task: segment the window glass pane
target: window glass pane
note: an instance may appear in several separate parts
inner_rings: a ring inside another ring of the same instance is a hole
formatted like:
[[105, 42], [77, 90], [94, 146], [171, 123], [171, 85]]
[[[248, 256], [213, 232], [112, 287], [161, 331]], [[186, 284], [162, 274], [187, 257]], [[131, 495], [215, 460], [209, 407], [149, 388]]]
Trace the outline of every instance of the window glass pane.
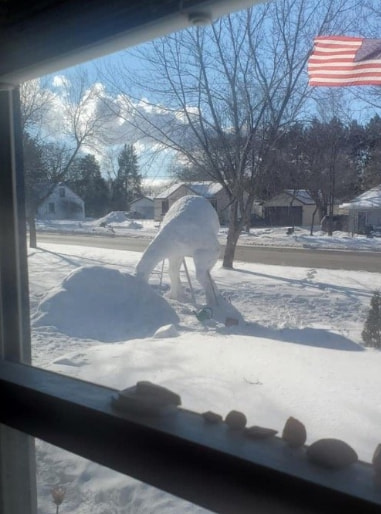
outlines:
[[38, 514], [65, 513], [92, 514], [124, 514], [131, 513], [142, 514], [161, 513], [169, 514], [173, 513], [196, 514], [207, 513], [208, 511], [138, 481], [39, 440], [36, 440], [36, 463]]
[[[184, 407], [201, 413], [212, 409], [224, 418], [234, 409], [244, 413], [247, 424], [274, 429], [281, 438], [288, 419], [296, 419], [307, 429], [302, 443], [310, 445], [322, 438], [338, 438], [352, 447], [359, 459], [369, 463], [379, 442], [380, 410], [375, 395], [380, 385], [380, 283], [381, 218], [379, 177], [380, 121], [374, 106], [381, 103], [368, 89], [355, 98], [353, 89], [310, 89], [305, 65], [316, 33], [322, 33], [321, 19], [335, 20], [324, 28], [329, 33], [356, 24], [369, 15], [368, 6], [339, 9], [329, 13], [302, 2], [271, 2], [217, 21], [214, 27], [194, 28], [95, 63], [62, 72], [22, 86], [24, 113], [37, 111], [25, 108], [37, 99], [39, 116], [24, 119], [24, 144], [30, 236], [29, 265], [33, 365], [123, 390], [145, 379], [180, 393]], [[371, 38], [376, 28], [369, 23], [359, 31]], [[291, 92], [285, 85], [285, 79], [299, 76]], [[64, 181], [65, 199], [54, 191]], [[37, 241], [33, 242], [33, 227], [37, 227]], [[294, 42], [291, 60], [288, 45]], [[301, 25], [295, 20], [310, 20]]]

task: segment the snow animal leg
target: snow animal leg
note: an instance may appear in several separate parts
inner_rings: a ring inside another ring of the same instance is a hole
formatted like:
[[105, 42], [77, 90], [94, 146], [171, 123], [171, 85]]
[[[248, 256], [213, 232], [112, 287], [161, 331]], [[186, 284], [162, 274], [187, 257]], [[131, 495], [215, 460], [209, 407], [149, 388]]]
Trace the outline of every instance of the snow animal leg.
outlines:
[[196, 251], [193, 256], [196, 273], [196, 278], [203, 288], [205, 292], [206, 302], [209, 305], [217, 305], [219, 293], [217, 287], [210, 275], [210, 271], [218, 260], [219, 254], [219, 248], [215, 249], [201, 249]]
[[163, 260], [167, 257], [165, 248], [166, 246], [166, 242], [161, 240], [163, 239], [160, 234], [154, 238], [146, 249], [143, 253], [142, 256], [135, 269], [136, 276], [148, 282], [150, 275], [159, 262]]
[[169, 262], [169, 274], [171, 286], [168, 296], [173, 299], [180, 300], [183, 294], [183, 290], [182, 285], [180, 279], [180, 268], [183, 260], [183, 256], [169, 256], [168, 260]]

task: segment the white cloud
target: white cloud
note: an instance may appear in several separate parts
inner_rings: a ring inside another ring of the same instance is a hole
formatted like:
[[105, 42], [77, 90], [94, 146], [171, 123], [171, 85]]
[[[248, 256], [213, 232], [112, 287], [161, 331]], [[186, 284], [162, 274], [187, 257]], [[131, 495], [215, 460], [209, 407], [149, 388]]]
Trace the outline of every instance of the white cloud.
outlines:
[[68, 87], [70, 86], [70, 80], [64, 75], [55, 75], [52, 80], [52, 85], [57, 88]]

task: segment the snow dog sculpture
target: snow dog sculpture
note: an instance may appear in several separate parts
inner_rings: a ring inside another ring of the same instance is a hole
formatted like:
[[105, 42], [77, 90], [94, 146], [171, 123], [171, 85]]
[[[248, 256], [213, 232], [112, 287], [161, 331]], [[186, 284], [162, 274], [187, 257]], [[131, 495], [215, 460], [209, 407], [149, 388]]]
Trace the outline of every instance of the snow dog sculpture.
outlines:
[[217, 288], [210, 275], [210, 271], [217, 261], [220, 251], [220, 245], [217, 237], [220, 226], [217, 213], [208, 200], [201, 196], [189, 195], [181, 198], [174, 203], [165, 215], [159, 231], [145, 251], [136, 267], [136, 275], [148, 282], [149, 276], [157, 264], [167, 258], [169, 262], [169, 274], [171, 286], [169, 293], [170, 298], [181, 300], [183, 290], [180, 279], [180, 268], [185, 256], [193, 257], [197, 279], [205, 291], [207, 305], [216, 305], [219, 294]]

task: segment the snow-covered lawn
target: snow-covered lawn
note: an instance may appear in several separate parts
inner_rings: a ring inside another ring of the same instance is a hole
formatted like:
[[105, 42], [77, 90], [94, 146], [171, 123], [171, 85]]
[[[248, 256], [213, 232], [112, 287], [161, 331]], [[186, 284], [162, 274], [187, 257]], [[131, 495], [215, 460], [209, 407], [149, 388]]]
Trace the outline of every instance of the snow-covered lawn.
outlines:
[[[121, 389], [134, 385], [138, 380], [149, 380], [169, 388], [181, 395], [183, 407], [198, 412], [212, 410], [224, 416], [232, 409], [244, 411], [250, 425], [268, 426], [281, 432], [288, 417], [295, 416], [307, 427], [307, 445], [323, 437], [341, 438], [353, 447], [362, 461], [370, 462], [376, 446], [380, 443], [379, 428], [381, 424], [381, 351], [363, 346], [361, 336], [373, 289], [381, 288], [381, 273], [284, 267], [235, 262], [235, 270], [224, 270], [219, 261], [211, 273], [221, 293], [243, 315], [244, 323], [228, 327], [214, 320], [200, 322], [194, 314], [204, 303], [203, 293], [195, 279], [192, 260], [186, 260], [198, 304], [194, 306], [190, 293], [184, 303], [164, 299], [169, 285], [166, 266], [158, 268], [150, 279], [149, 293], [134, 277], [135, 267], [140, 257], [139, 253], [40, 243], [38, 249], [28, 251], [32, 328], [33, 362], [36, 366]], [[37, 447], [39, 514], [54, 513], [50, 491], [57, 484], [67, 489], [60, 513], [93, 514], [109, 513], [170, 514], [203, 512], [200, 508], [186, 503], [124, 476], [39, 441]], [[242, 239], [251, 244], [279, 244], [284, 229], [253, 229], [250, 236], [242, 235]], [[178, 317], [176, 337], [154, 337], [155, 328], [173, 322], [173, 315]], [[282, 239], [302, 246], [310, 240], [307, 229]], [[114, 226], [114, 230], [154, 235], [157, 229], [151, 221], [150, 227], [122, 229]], [[372, 244], [374, 249], [381, 250], [381, 240], [363, 238], [356, 246], [361, 250]], [[347, 243], [361, 240], [341, 235], [330, 241]], [[312, 236], [316, 244], [327, 246], [327, 236]], [[139, 302], [139, 298], [152, 293], [148, 302]], [[187, 286], [186, 276], [183, 270], [182, 281]], [[61, 228], [68, 229], [68, 223], [61, 223]], [[168, 308], [160, 311], [163, 301]], [[126, 272], [129, 281], [122, 281]]]
[[[298, 247], [357, 250], [381, 251], [381, 237], [369, 238], [363, 235], [353, 235], [347, 232], [336, 231], [331, 237], [321, 231], [319, 227], [315, 227], [311, 237], [310, 232], [310, 227], [296, 227], [293, 234], [287, 236], [287, 227], [272, 227], [258, 228], [252, 227], [249, 234], [242, 232], [238, 243], [242, 245], [252, 245], [286, 247]], [[107, 234], [117, 236], [125, 236], [139, 238], [146, 237], [153, 238], [157, 233], [161, 224], [152, 220], [140, 220], [127, 219], [124, 211], [115, 211], [100, 219], [84, 221], [59, 220], [45, 221], [37, 221], [38, 231], [58, 231], [78, 233]], [[226, 242], [227, 227], [220, 227], [219, 238], [221, 243]]]

